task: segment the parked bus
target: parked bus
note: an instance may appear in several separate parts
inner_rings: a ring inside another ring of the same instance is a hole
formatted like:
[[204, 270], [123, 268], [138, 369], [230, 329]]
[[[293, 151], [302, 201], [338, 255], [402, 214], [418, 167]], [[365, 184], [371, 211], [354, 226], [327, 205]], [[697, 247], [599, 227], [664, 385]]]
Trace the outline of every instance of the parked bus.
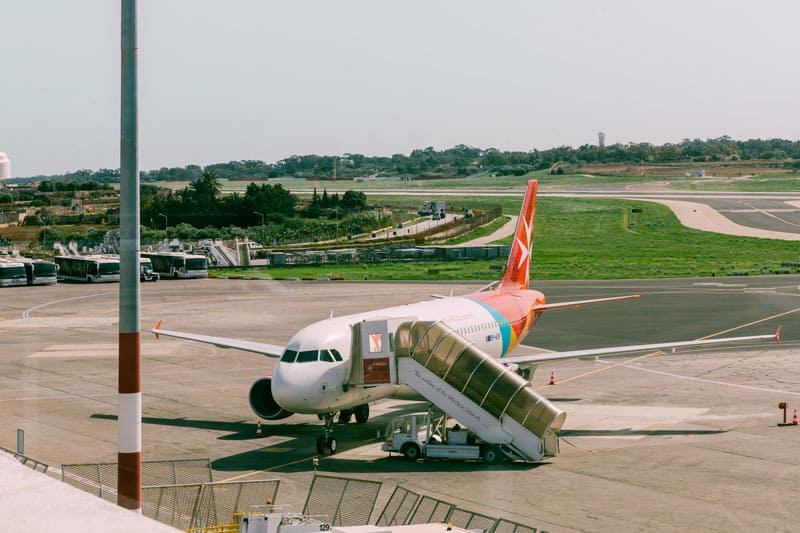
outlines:
[[154, 282], [158, 281], [160, 277], [158, 273], [154, 272], [152, 262], [149, 258], [140, 257], [139, 264], [140, 268], [139, 272], [140, 278], [140, 282]]
[[19, 286], [26, 285], [27, 283], [24, 264], [21, 262], [5, 259], [0, 259], [0, 287], [13, 286]]
[[106, 256], [93, 255], [91, 256], [56, 256], [55, 261], [58, 267], [58, 272], [57, 276], [58, 280], [67, 280], [91, 282], [118, 282], [120, 278], [120, 267], [119, 258]]
[[208, 261], [206, 257], [202, 255], [189, 254], [182, 252], [150, 252], [140, 254], [144, 258], [152, 260], [153, 270], [158, 273], [163, 277], [174, 278], [204, 278], [208, 276]]
[[58, 269], [57, 264], [51, 261], [23, 259], [26, 275], [26, 280], [28, 285], [48, 285], [57, 283], [57, 273]]

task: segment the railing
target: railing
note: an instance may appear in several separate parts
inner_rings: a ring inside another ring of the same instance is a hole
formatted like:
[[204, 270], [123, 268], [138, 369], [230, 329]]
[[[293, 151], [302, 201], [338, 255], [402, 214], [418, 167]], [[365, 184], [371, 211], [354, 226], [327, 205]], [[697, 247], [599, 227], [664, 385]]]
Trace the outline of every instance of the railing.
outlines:
[[14, 457], [24, 465], [29, 467], [37, 471], [41, 471], [42, 473], [46, 473], [49, 467], [49, 465], [33, 459], [24, 455], [3, 447], [0, 447], [0, 450], [14, 456]]

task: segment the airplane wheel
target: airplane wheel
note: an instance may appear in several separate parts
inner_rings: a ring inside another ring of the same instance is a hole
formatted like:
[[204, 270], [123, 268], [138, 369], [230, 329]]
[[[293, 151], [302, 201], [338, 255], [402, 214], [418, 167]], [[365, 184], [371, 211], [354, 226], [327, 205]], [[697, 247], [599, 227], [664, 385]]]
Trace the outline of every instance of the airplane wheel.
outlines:
[[339, 415], [338, 422], [342, 424], [346, 424], [350, 422], [351, 418], [352, 418], [353, 412], [351, 409], [345, 409], [341, 411], [340, 411]]
[[317, 452], [320, 454], [324, 454], [326, 449], [326, 440], [324, 436], [319, 436], [317, 439], [316, 444]]
[[356, 407], [354, 411], [356, 420], [357, 423], [362, 424], [367, 422], [369, 417], [369, 404], [363, 404]]
[[420, 449], [418, 445], [413, 443], [406, 443], [403, 447], [401, 451], [406, 459], [413, 460], [417, 460], [420, 456]]
[[337, 443], [336, 439], [332, 436], [329, 436], [327, 440], [327, 448], [331, 454], [335, 454], [337, 447]]
[[483, 452], [483, 457], [484, 461], [488, 463], [492, 463], [496, 462], [499, 458], [499, 454], [497, 449], [493, 447], [489, 447]]

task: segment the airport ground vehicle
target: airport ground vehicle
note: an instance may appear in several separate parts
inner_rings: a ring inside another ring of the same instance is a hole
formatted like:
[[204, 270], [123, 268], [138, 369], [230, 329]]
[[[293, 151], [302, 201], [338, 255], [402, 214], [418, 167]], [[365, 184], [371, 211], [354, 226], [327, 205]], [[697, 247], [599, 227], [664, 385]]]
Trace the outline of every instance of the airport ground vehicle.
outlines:
[[483, 442], [473, 433], [457, 424], [449, 428], [448, 423], [449, 418], [446, 414], [434, 415], [430, 410], [426, 413], [417, 413], [397, 417], [387, 425], [386, 438], [382, 446], [382, 451], [402, 453], [408, 460], [415, 460], [419, 458], [483, 459], [487, 462], [494, 462], [504, 456], [499, 445]]
[[172, 278], [203, 278], [208, 276], [208, 260], [204, 255], [189, 254], [182, 252], [147, 252], [141, 254], [141, 258], [146, 258], [151, 260], [154, 271], [162, 276]]
[[152, 262], [149, 258], [144, 258], [140, 257], [139, 265], [140, 267], [140, 282], [154, 282], [158, 281], [160, 277], [158, 273], [154, 272]]
[[87, 282], [118, 282], [120, 279], [120, 266], [119, 257], [92, 255], [90, 256], [55, 256], [55, 262], [58, 267], [58, 272], [57, 276], [58, 280], [84, 281]]
[[58, 268], [56, 263], [50, 261], [23, 259], [22, 261], [24, 265], [26, 274], [26, 280], [28, 285], [44, 285], [55, 284], [57, 281], [57, 276]]
[[1, 259], [0, 260], [0, 287], [26, 285], [27, 283], [25, 268], [23, 262]]

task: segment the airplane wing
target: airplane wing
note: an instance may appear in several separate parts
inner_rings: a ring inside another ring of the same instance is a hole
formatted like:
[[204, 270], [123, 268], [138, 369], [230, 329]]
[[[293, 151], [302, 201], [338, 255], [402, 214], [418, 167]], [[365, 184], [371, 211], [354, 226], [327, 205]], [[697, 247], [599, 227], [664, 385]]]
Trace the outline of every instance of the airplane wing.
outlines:
[[780, 326], [775, 334], [749, 336], [674, 342], [625, 346], [557, 352], [552, 352], [505, 357], [499, 360], [506, 364], [526, 364], [546, 362], [565, 359], [582, 358], [642, 351], [652, 351], [672, 348], [705, 346], [717, 344], [732, 343], [752, 341], [774, 340], [780, 344]]
[[638, 299], [641, 295], [630, 295], [614, 297], [594, 299], [555, 303], [548, 304], [533, 305], [533, 311], [544, 311], [568, 309], [586, 306], [589, 305], [634, 299]]
[[221, 348], [231, 348], [260, 354], [265, 356], [278, 358], [283, 354], [285, 347], [281, 346], [238, 339], [223, 337], [209, 336], [161, 329], [161, 322], [160, 320], [152, 330], [157, 339], [161, 335], [190, 340], [214, 345]]

